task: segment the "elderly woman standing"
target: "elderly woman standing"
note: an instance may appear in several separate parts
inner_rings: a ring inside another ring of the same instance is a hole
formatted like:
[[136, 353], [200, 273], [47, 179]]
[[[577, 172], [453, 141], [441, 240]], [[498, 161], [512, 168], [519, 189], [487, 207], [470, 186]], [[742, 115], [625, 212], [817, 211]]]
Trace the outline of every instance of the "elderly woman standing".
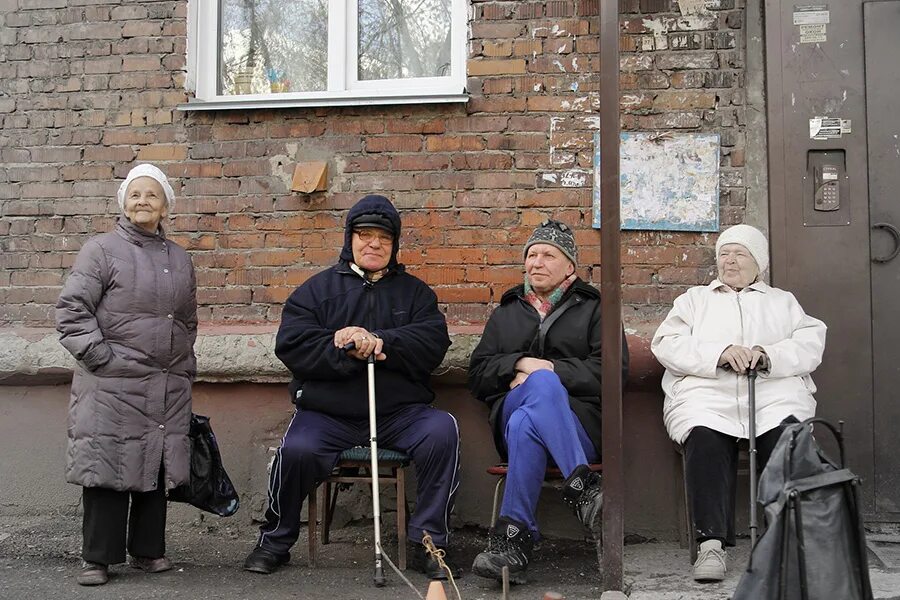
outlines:
[[694, 287], [679, 297], [652, 340], [651, 350], [666, 369], [662, 384], [665, 394], [664, 421], [671, 439], [684, 446], [688, 494], [694, 532], [700, 548], [692, 576], [699, 581], [719, 581], [725, 577], [726, 559], [723, 545], [734, 545], [734, 508], [738, 439], [747, 439], [749, 427], [747, 369], [757, 368], [756, 403], [757, 448], [760, 468], [765, 465], [781, 433], [784, 419], [805, 419], [815, 415], [814, 385], [810, 375], [821, 362], [826, 334], [826, 324], [806, 314], [791, 293], [767, 285], [759, 278], [769, 264], [768, 243], [762, 232], [748, 225], [736, 225], [722, 232], [716, 244], [718, 278], [706, 286]]
[[195, 275], [190, 257], [182, 248], [166, 239], [161, 223], [174, 202], [174, 193], [162, 170], [146, 164], [133, 168], [118, 190], [118, 203], [122, 213], [113, 232], [96, 236], [84, 243], [55, 308], [60, 342], [76, 359], [68, 418], [67, 481], [83, 487], [83, 566], [77, 580], [80, 585], [102, 585], [108, 581], [108, 565], [125, 562], [127, 548], [132, 566], [155, 574], [173, 567], [165, 555], [166, 492], [188, 480], [190, 447], [188, 436], [191, 407], [191, 387], [196, 365], [193, 349], [197, 329]]

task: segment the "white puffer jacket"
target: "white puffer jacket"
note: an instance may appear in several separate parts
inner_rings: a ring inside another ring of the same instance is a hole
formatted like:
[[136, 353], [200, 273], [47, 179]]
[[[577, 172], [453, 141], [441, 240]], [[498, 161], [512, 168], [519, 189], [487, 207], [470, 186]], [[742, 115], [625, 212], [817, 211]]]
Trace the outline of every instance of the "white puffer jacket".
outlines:
[[821, 362], [826, 336], [826, 324], [805, 313], [793, 294], [758, 281], [737, 293], [718, 279], [706, 286], [694, 287], [676, 299], [673, 307], [654, 335], [650, 349], [666, 369], [662, 383], [665, 394], [664, 422], [671, 439], [682, 444], [693, 427], [701, 425], [737, 438], [748, 438], [748, 390], [747, 377], [716, 366], [721, 355], [729, 345], [762, 346], [771, 362], [769, 371], [760, 373], [756, 383], [757, 436], [773, 429], [785, 418], [792, 415], [801, 420], [814, 416], [816, 404], [813, 395], [816, 389], [810, 375]]

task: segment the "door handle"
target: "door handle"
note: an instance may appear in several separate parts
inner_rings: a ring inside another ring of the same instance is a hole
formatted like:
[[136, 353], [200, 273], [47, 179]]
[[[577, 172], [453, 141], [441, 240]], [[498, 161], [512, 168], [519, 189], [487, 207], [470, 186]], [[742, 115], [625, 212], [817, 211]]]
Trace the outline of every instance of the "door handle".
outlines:
[[871, 229], [883, 229], [892, 235], [894, 243], [894, 250], [885, 257], [873, 257], [871, 260], [876, 263], [886, 263], [897, 257], [900, 252], [900, 230], [892, 224], [884, 222], [873, 224]]

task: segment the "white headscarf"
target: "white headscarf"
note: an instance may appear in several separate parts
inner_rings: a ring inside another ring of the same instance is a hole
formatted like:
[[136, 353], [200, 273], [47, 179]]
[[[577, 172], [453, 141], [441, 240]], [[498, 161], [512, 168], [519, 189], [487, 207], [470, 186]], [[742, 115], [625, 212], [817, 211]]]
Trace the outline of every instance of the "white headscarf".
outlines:
[[748, 250], [756, 262], [761, 274], [769, 267], [769, 260], [768, 241], [761, 231], [751, 226], [744, 224], [740, 224], [731, 227], [722, 232], [717, 241], [716, 246], [716, 255], [718, 256], [722, 246], [733, 243], [742, 245]]
[[174, 191], [169, 183], [165, 174], [157, 167], [151, 164], [141, 164], [131, 169], [127, 176], [118, 189], [117, 195], [118, 203], [121, 211], [124, 212], [124, 205], [126, 190], [131, 181], [140, 177], [149, 177], [160, 183], [166, 197], [166, 206], [170, 210], [174, 207], [175, 197]]

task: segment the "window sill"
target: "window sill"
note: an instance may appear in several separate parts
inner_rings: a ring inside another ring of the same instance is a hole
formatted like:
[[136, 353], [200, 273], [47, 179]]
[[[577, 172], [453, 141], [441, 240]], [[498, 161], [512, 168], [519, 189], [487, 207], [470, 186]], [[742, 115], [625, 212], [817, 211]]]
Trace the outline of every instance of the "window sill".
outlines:
[[187, 111], [232, 110], [259, 109], [346, 106], [403, 105], [410, 104], [465, 103], [470, 99], [467, 93], [460, 94], [447, 94], [420, 96], [362, 96], [300, 99], [296, 98], [280, 98], [241, 100], [225, 100], [219, 99], [207, 101], [195, 99], [175, 106], [178, 110]]

